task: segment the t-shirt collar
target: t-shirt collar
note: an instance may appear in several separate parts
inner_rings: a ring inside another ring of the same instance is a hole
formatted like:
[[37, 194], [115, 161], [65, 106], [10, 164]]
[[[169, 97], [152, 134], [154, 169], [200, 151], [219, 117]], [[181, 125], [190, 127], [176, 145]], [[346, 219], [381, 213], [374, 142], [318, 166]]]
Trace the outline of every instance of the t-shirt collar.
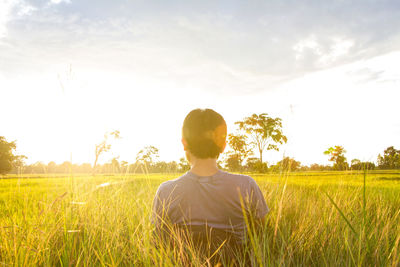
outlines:
[[208, 176], [200, 176], [194, 173], [189, 170], [186, 174], [188, 177], [192, 178], [201, 179], [208, 178], [212, 178], [216, 177], [222, 173], [222, 172], [219, 168], [218, 170], [215, 174]]

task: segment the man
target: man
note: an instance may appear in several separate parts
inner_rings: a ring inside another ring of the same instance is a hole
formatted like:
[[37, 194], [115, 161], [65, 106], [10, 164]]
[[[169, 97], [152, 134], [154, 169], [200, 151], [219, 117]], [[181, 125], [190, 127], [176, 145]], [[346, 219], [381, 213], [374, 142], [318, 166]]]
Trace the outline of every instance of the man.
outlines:
[[265, 216], [269, 210], [261, 191], [255, 181], [249, 176], [228, 173], [218, 169], [217, 160], [220, 154], [224, 151], [226, 144], [227, 127], [224, 118], [212, 109], [195, 109], [188, 114], [184, 121], [182, 131], [182, 143], [188, 160], [191, 165], [191, 169], [179, 178], [162, 183], [158, 189], [154, 199], [152, 220], [157, 230], [168, 229], [167, 234], [163, 231], [158, 231], [164, 233], [164, 238], [172, 238], [171, 230], [173, 226], [186, 230], [194, 240], [193, 244], [209, 257], [217, 250], [225, 253], [223, 257], [234, 258], [246, 242], [246, 232], [249, 222], [263, 223]]

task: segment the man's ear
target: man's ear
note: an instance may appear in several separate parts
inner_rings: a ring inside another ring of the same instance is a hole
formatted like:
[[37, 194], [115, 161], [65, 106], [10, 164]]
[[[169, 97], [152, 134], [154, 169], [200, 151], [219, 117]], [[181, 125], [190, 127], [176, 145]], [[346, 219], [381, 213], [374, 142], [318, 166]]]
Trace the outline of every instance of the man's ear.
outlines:
[[224, 149], [225, 151], [226, 143], [226, 139], [227, 129], [226, 124], [222, 124], [218, 126], [217, 126], [213, 132], [213, 136], [212, 136], [214, 141], [217, 146], [221, 148], [220, 153], [223, 153]]
[[227, 145], [226, 141], [225, 141], [222, 148], [221, 149], [221, 153], [223, 153], [226, 147], [226, 143]]
[[187, 151], [188, 144], [187, 143], [186, 138], [185, 140], [183, 136], [181, 140], [181, 141], [183, 145], [184, 149], [184, 151]]

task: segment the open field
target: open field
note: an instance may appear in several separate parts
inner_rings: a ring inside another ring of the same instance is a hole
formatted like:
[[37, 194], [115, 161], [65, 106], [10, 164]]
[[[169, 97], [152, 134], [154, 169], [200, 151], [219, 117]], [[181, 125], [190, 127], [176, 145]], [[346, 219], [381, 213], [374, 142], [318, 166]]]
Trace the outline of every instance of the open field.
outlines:
[[[21, 265], [67, 266], [84, 265], [114, 266], [118, 265], [153, 266], [173, 266], [182, 256], [178, 248], [156, 248], [151, 242], [152, 226], [149, 219], [154, 195], [159, 184], [165, 180], [176, 178], [180, 174], [150, 174], [146, 175], [110, 175], [93, 177], [76, 175], [6, 176], [7, 179], [0, 179], [0, 266]], [[255, 261], [264, 265], [343, 266], [365, 265], [382, 266], [400, 266], [400, 171], [375, 171], [367, 173], [364, 187], [364, 172], [307, 172], [287, 174], [251, 174], [259, 184], [271, 210], [262, 236], [257, 236], [253, 245]], [[190, 260], [196, 265], [206, 264], [192, 252]]]

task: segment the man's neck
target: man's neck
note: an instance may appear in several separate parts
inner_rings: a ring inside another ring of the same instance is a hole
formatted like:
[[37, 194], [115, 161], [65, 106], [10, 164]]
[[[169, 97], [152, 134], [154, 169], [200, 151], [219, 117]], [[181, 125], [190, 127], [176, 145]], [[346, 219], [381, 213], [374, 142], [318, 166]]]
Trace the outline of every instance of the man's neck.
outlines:
[[191, 169], [190, 171], [195, 174], [199, 176], [211, 176], [217, 173], [219, 170], [217, 166], [217, 159], [213, 158], [205, 159], [197, 159], [197, 158], [193, 160]]

